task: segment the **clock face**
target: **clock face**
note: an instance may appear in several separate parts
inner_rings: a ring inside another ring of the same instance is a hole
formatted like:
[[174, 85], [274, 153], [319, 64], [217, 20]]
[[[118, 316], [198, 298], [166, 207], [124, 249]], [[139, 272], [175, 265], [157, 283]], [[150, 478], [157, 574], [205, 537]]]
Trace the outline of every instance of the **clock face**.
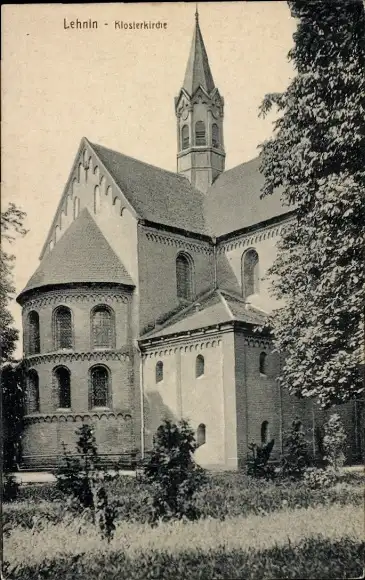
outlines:
[[214, 105], [212, 107], [212, 114], [216, 120], [217, 119], [218, 119], [220, 115], [220, 111], [218, 106]]
[[189, 112], [187, 107], [185, 107], [182, 111], [182, 112], [181, 116], [184, 121], [188, 118], [188, 114]]

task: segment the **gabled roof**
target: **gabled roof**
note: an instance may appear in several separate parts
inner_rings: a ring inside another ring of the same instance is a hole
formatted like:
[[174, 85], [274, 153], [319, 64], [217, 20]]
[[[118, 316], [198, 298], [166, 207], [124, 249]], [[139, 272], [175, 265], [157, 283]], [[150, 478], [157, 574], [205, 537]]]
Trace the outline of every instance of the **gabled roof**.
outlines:
[[18, 301], [28, 291], [44, 286], [73, 283], [116, 283], [130, 286], [134, 286], [133, 282], [126, 269], [110, 246], [92, 217], [87, 208], [84, 208], [78, 217], [65, 232], [52, 251], [45, 255], [36, 271], [30, 279], [28, 283], [17, 299]]
[[279, 190], [264, 198], [260, 199], [261, 188], [264, 183], [264, 177], [260, 171], [260, 159], [259, 157], [224, 172], [219, 176], [209, 189], [205, 198], [205, 217], [207, 225], [216, 237], [257, 224], [289, 212], [293, 209], [283, 205], [281, 201], [281, 191]]
[[160, 327], [141, 336], [141, 341], [181, 334], [191, 331], [235, 321], [253, 325], [260, 325], [264, 323], [266, 317], [264, 313], [247, 306], [244, 300], [225, 291], [216, 289], [205, 294], [184, 310], [173, 316], [169, 319]]
[[209, 235], [209, 231], [205, 223], [204, 214], [204, 194], [190, 185], [186, 177], [154, 166], [96, 144], [89, 143], [91, 147], [107, 170], [112, 176], [123, 194], [140, 218], [167, 226], [183, 229], [195, 233]]
[[209, 93], [215, 88], [215, 87], [206, 51], [199, 24], [198, 15], [197, 13], [192, 43], [184, 79], [183, 88], [192, 96], [200, 85]]

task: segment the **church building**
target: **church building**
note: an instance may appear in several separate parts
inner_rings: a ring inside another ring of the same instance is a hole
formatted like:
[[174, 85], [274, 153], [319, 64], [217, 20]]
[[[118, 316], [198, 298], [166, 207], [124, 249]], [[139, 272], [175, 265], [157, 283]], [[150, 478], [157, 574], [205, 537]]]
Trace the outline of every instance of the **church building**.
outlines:
[[[280, 192], [260, 200], [262, 182], [259, 157], [225, 172], [224, 99], [214, 81], [197, 16], [183, 84], [175, 99], [177, 147], [177, 173], [166, 171], [82, 138], [40, 257], [40, 264], [17, 299], [22, 308], [24, 355], [27, 372], [27, 407], [22, 445], [24, 464], [29, 467], [44, 467], [61, 455], [65, 446], [75, 452], [75, 429], [86, 422], [93, 425], [99, 452], [110, 458], [134, 452], [143, 457], [152, 447], [153, 435], [163, 419], [187, 419], [197, 434], [197, 462], [212, 469], [237, 469], [245, 465], [250, 443], [262, 444], [274, 438], [274, 458], [282, 452], [283, 436], [297, 417], [301, 422], [314, 456], [319, 450], [321, 427], [329, 412], [321, 411], [315, 403], [290, 396], [277, 381], [282, 362], [266, 334], [256, 331], [274, 305], [265, 274], [276, 256], [276, 242], [296, 212], [281, 203]], [[354, 402], [338, 408], [350, 436], [347, 460], [352, 461], [360, 450], [359, 414]]]

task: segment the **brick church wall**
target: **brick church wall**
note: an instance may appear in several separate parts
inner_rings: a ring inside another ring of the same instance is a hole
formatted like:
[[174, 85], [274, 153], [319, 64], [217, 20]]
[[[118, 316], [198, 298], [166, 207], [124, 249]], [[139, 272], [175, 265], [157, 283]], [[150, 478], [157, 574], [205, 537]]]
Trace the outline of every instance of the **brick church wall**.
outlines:
[[138, 241], [139, 271], [139, 322], [141, 330], [153, 323], [160, 317], [172, 311], [181, 305], [177, 296], [176, 275], [176, 258], [180, 252], [188, 254], [193, 262], [194, 294], [197, 296], [212, 289], [214, 285], [214, 264], [212, 247], [206, 242], [196, 239], [192, 240], [177, 234], [168, 233], [145, 227], [140, 227]]
[[277, 224], [269, 227], [265, 227], [254, 232], [238, 235], [229, 240], [219, 243], [217, 251], [217, 259], [218, 283], [220, 288], [242, 295], [242, 256], [247, 250], [252, 248], [257, 251], [259, 258], [259, 269], [260, 287], [259, 296], [253, 296], [249, 301], [254, 306], [270, 311], [273, 307], [278, 305], [269, 292], [270, 282], [266, 277], [266, 273], [268, 269], [274, 261], [277, 253], [276, 244], [279, 238], [282, 225]]
[[[95, 434], [101, 453], [122, 452], [135, 447], [132, 417], [135, 413], [134, 380], [134, 357], [131, 345], [129, 328], [130, 320], [130, 295], [122, 290], [102, 285], [95, 287], [77, 287], [65, 289], [60, 292], [53, 290], [39, 292], [29, 299], [23, 307], [24, 344], [28, 371], [32, 369], [38, 373], [40, 406], [39, 411], [27, 416], [23, 442], [23, 455], [50, 455], [62, 453], [62, 441], [74, 448], [75, 438], [75, 429], [84, 421], [92, 420], [95, 427]], [[104, 304], [112, 308], [115, 316], [115, 348], [109, 349], [93, 350], [91, 346], [91, 311], [93, 306]], [[90, 370], [96, 363], [104, 366], [109, 370], [110, 410], [100, 416], [89, 410]], [[73, 318], [74, 342], [73, 349], [54, 352], [52, 318], [54, 309], [61, 304], [71, 308]], [[53, 372], [58, 365], [66, 366], [71, 374], [71, 409], [66, 411], [60, 410]], [[38, 312], [40, 321], [40, 353], [31, 355], [27, 352], [28, 330], [28, 314], [31, 310]]]
[[[301, 399], [291, 394], [284, 388], [280, 388], [277, 378], [280, 368], [280, 360], [278, 355], [272, 352], [271, 344], [248, 336], [242, 331], [235, 334], [236, 373], [237, 423], [237, 441], [239, 465], [243, 466], [247, 460], [248, 447], [250, 443], [261, 444], [261, 427], [263, 422], [267, 420], [269, 429], [268, 440], [274, 438], [275, 442], [272, 455], [272, 459], [279, 459], [283, 446], [283, 441], [290, 430], [294, 420], [300, 420], [306, 438], [309, 452], [312, 457], [319, 457], [318, 437], [317, 432], [329, 418], [331, 414], [338, 413], [344, 425], [347, 434], [346, 461], [350, 463], [357, 459], [359, 454], [359, 446], [356, 442], [355, 423], [355, 402], [349, 402], [323, 411], [312, 399]], [[259, 358], [261, 352], [267, 352], [267, 370], [264, 376], [260, 372]], [[358, 420], [357, 431], [361, 430], [361, 416]]]

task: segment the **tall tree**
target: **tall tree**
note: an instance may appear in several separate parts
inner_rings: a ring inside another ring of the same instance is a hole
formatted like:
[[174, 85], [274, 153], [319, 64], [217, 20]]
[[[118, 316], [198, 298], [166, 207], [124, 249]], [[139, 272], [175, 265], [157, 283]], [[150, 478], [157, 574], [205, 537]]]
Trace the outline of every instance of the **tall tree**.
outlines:
[[22, 420], [24, 412], [24, 370], [22, 364], [12, 365], [12, 356], [16, 347], [16, 342], [18, 338], [18, 330], [13, 326], [14, 320], [9, 310], [9, 306], [15, 291], [12, 273], [15, 256], [5, 251], [4, 246], [10, 245], [14, 242], [17, 235], [25, 235], [26, 231], [23, 226], [25, 215], [15, 204], [10, 203], [5, 211], [1, 212], [1, 219], [0, 223], [2, 242], [0, 253], [0, 366], [1, 370], [0, 377], [0, 418], [1, 422], [0, 445], [0, 470], [13, 468], [19, 459], [20, 453], [20, 440], [22, 428]]
[[282, 188], [282, 199], [285, 204], [296, 208], [296, 219], [286, 229], [278, 245], [278, 256], [269, 273], [273, 278], [273, 294], [286, 305], [274, 311], [270, 321], [276, 346], [285, 356], [281, 379], [290, 392], [317, 399], [322, 407], [347, 401], [364, 391], [360, 364], [364, 337], [364, 240], [362, 231], [365, 215], [365, 18], [363, 0], [294, 0], [288, 2], [292, 15], [297, 21], [297, 29], [294, 35], [294, 47], [288, 55], [297, 73], [284, 93], [266, 95], [260, 112], [263, 116], [275, 105], [280, 114], [274, 125], [273, 137], [262, 145], [262, 171], [265, 177], [262, 195], [269, 195], [277, 188]]
[[2, 245], [0, 252], [0, 363], [10, 360], [15, 349], [19, 333], [13, 326], [14, 321], [9, 309], [9, 304], [13, 297], [15, 290], [13, 282], [12, 272], [15, 256], [4, 250], [5, 244], [12, 244], [15, 240], [16, 234], [23, 236], [26, 232], [23, 226], [25, 215], [15, 204], [10, 203], [5, 211], [1, 213], [1, 220], [0, 225], [1, 229]]

